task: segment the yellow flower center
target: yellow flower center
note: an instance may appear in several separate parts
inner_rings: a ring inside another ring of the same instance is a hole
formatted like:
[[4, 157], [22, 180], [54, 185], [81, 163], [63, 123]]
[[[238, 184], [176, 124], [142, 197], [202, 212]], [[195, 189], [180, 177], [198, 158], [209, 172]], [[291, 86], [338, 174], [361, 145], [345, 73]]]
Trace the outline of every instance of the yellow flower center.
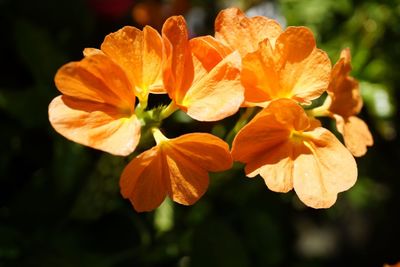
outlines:
[[303, 133], [304, 132], [300, 131], [292, 130], [290, 135], [289, 137], [292, 142], [297, 143], [302, 143], [306, 137]]

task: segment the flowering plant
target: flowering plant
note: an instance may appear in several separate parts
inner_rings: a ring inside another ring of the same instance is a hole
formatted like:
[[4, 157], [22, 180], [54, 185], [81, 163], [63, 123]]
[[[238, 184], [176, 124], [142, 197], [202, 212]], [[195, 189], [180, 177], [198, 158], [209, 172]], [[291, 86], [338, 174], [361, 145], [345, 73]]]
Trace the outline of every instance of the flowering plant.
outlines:
[[[144, 136], [153, 135], [156, 145], [135, 157], [122, 172], [120, 183], [122, 195], [130, 200], [136, 211], [149, 211], [158, 207], [167, 196], [177, 203], [188, 205], [195, 203], [206, 191], [209, 183], [208, 173], [227, 170], [235, 160], [244, 163], [246, 177], [261, 175], [270, 191], [287, 192], [293, 189], [304, 204], [314, 208], [328, 208], [334, 204], [338, 193], [349, 189], [357, 180], [357, 166], [353, 156], [362, 156], [373, 141], [367, 125], [358, 117], [362, 104], [357, 81], [349, 75], [351, 68], [350, 50], [344, 49], [339, 60], [332, 69], [330, 60], [325, 52], [317, 48], [313, 34], [307, 27], [290, 27], [284, 29], [274, 20], [260, 16], [248, 18], [238, 8], [230, 8], [220, 12], [215, 21], [215, 36], [202, 36], [190, 39], [184, 17], [174, 15], [165, 21], [160, 34], [148, 25], [142, 30], [128, 26], [108, 35], [99, 49], [87, 48], [81, 61], [68, 63], [60, 68], [55, 77], [56, 86], [62, 94], [49, 104], [49, 119], [55, 130], [72, 141], [119, 156], [128, 156], [140, 146]], [[162, 122], [179, 109], [196, 121], [215, 122], [237, 113], [241, 107], [245, 110], [224, 140], [208, 133], [190, 133], [169, 140], [162, 132]], [[333, 133], [323, 127], [317, 118], [322, 116], [335, 119], [338, 131], [344, 136], [344, 146]], [[168, 94], [170, 105], [150, 109], [148, 105], [149, 94]], [[321, 106], [313, 107], [318, 98], [326, 98]]]

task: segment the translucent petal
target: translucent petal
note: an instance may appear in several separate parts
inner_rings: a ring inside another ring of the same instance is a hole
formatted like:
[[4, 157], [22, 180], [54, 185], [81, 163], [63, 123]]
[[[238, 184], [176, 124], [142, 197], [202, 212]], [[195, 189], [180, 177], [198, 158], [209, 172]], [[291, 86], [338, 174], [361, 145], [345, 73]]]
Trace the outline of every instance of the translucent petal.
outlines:
[[136, 147], [140, 138], [140, 123], [135, 115], [128, 115], [123, 113], [117, 108], [111, 105], [74, 98], [66, 96], [58, 96], [49, 104], [49, 120], [56, 131], [67, 138], [73, 141], [93, 148], [102, 150], [112, 154], [124, 156], [129, 155]]
[[258, 43], [268, 38], [271, 43], [274, 44], [276, 39], [282, 31], [280, 25], [274, 20], [262, 16], [258, 16], [251, 18], [247, 18], [244, 13], [237, 8], [229, 8], [221, 11], [218, 15], [215, 21], [215, 37], [234, 50], [238, 50], [243, 57], [247, 53], [255, 51], [258, 47]]
[[125, 168], [121, 176], [120, 183], [121, 193], [124, 198], [129, 198], [136, 211], [150, 211], [156, 208], [160, 205], [167, 195], [166, 182], [164, 176], [167, 171], [165, 164], [165, 160], [163, 159], [158, 147], [155, 147], [144, 152], [132, 160]]

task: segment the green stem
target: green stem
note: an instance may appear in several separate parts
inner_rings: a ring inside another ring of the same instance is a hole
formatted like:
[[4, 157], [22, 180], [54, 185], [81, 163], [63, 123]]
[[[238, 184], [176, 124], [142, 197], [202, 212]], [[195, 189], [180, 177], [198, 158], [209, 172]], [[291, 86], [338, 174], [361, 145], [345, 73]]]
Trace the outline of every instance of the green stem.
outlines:
[[235, 125], [227, 135], [225, 139], [225, 141], [229, 144], [231, 144], [234, 138], [241, 128], [244, 127], [251, 117], [253, 116], [257, 109], [255, 108], [257, 107], [249, 107], [251, 108], [247, 108], [243, 114], [242, 112], [242, 114], [238, 120]]
[[171, 101], [171, 102], [165, 109], [161, 111], [160, 118], [160, 120], [163, 120], [171, 115], [177, 110], [178, 110], [178, 106], [176, 105], [174, 101]]

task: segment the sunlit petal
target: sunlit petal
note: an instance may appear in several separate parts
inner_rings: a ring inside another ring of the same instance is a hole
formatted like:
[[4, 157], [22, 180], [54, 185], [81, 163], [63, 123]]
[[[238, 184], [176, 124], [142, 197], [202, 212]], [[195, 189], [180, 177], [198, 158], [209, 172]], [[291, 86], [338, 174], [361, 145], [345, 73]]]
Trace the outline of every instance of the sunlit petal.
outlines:
[[[176, 103], [187, 108], [187, 114], [196, 120], [205, 121], [217, 121], [236, 113], [244, 99], [244, 89], [240, 82], [240, 57], [238, 53], [232, 53], [216, 65], [210, 72], [196, 73], [196, 75], [203, 74], [204, 76], [196, 78], [195, 83], [187, 92], [182, 102]], [[199, 59], [200, 63], [203, 59]]]
[[165, 59], [163, 69], [163, 78], [166, 89], [170, 97], [177, 102], [181, 102], [188, 89], [189, 89], [192, 83], [194, 75], [194, 69], [190, 47], [188, 39], [188, 33], [186, 23], [182, 16], [173, 16], [166, 20], [162, 29], [162, 37], [165, 45], [164, 54]]
[[164, 176], [166, 172], [164, 160], [157, 146], [153, 148], [144, 152], [132, 160], [125, 168], [121, 176], [120, 183], [121, 193], [124, 198], [129, 198], [136, 211], [151, 211], [160, 205], [167, 195], [167, 189]]
[[300, 106], [290, 99], [281, 99], [272, 102], [269, 106], [256, 115], [250, 122], [239, 131], [232, 144], [232, 155], [235, 161], [247, 162], [248, 166], [246, 166], [246, 173], [250, 173], [262, 166], [262, 156], [280, 145], [284, 144], [289, 138], [292, 130], [296, 130], [301, 131], [309, 128], [309, 120]]
[[231, 156], [229, 152], [229, 146], [224, 142], [220, 139], [210, 134], [204, 133], [196, 133], [192, 134], [187, 134], [179, 137], [174, 140], [174, 149], [200, 166], [204, 169], [214, 172], [218, 171], [222, 171], [228, 169], [232, 166], [233, 161]]
[[276, 39], [282, 30], [279, 24], [274, 20], [262, 16], [258, 16], [251, 18], [247, 18], [244, 13], [237, 8], [229, 8], [221, 11], [218, 15], [215, 21], [215, 37], [234, 50], [238, 50], [243, 57], [247, 53], [255, 51], [258, 47], [258, 43], [268, 38], [273, 45], [274, 45]]
[[[253, 161], [246, 165], [246, 173], [248, 177], [253, 177], [259, 174], [264, 180], [268, 188], [273, 191], [278, 192], [287, 192], [293, 189], [293, 174], [294, 160], [293, 147], [291, 143], [286, 141], [271, 148], [270, 153], [266, 153], [260, 154], [260, 156]], [[251, 166], [261, 166], [253, 172], [249, 173], [250, 169], [255, 168]]]
[[287, 192], [293, 188], [301, 200], [307, 205], [314, 208], [329, 208], [336, 200], [337, 194], [350, 188], [355, 182], [357, 178], [357, 168], [355, 160], [351, 154], [332, 133], [309, 120], [303, 109], [295, 101], [288, 99], [280, 99], [272, 102], [238, 133], [233, 143], [232, 152], [233, 159], [246, 164], [245, 170], [247, 176], [253, 177], [260, 173], [269, 189], [279, 192]]
[[335, 203], [338, 193], [346, 190], [353, 186], [357, 178], [357, 165], [352, 155], [340, 142], [332, 133], [321, 127], [307, 133], [313, 138], [306, 142], [306, 146], [297, 146], [295, 165], [293, 171], [293, 182], [295, 191], [304, 204], [314, 208], [328, 208]]
[[233, 52], [230, 48], [224, 45], [220, 42], [211, 36], [200, 36], [202, 37], [197, 37], [190, 40], [190, 45], [192, 54], [197, 58], [201, 59], [201, 63], [204, 68], [208, 72], [227, 56]]
[[276, 44], [276, 52], [280, 54], [280, 60], [279, 64], [280, 72], [280, 90], [285, 94], [299, 102], [308, 103], [312, 100], [318, 98], [327, 88], [329, 84], [331, 65], [329, 58], [326, 53], [316, 47], [314, 36], [310, 30], [304, 27], [290, 27], [278, 37]]
[[361, 119], [355, 116], [351, 116], [347, 118], [344, 118], [340, 116], [336, 115], [335, 118], [338, 131], [343, 135], [344, 141], [346, 146], [355, 157], [360, 157], [366, 154], [367, 150], [367, 146], [373, 146], [373, 139], [371, 134], [366, 123]]
[[286, 94], [280, 88], [279, 70], [276, 68], [276, 64], [274, 56], [273, 47], [272, 48], [270, 42], [268, 39], [259, 43], [258, 49], [252, 53], [247, 54], [243, 59], [242, 64], [242, 68], [241, 79], [242, 83], [245, 88], [245, 98], [246, 102], [253, 102], [258, 103], [268, 101], [282, 97], [286, 97]]
[[86, 57], [78, 62], [71, 62], [61, 67], [56, 74], [55, 81], [57, 88], [65, 95], [81, 99], [102, 103], [107, 103], [126, 110], [133, 110], [135, 101], [135, 96], [131, 87], [123, 70], [106, 56], [102, 54], [95, 54]]
[[135, 85], [135, 89], [138, 94], [146, 94], [150, 91], [151, 92], [162, 93], [164, 89], [162, 83], [162, 40], [158, 32], [149, 26], [147, 26], [141, 31], [135, 27], [125, 26], [125, 27], [116, 32], [107, 35], [101, 46], [101, 50], [124, 69], [131, 82]]
[[91, 48], [85, 48], [83, 52], [83, 55], [86, 57], [97, 54], [104, 54], [103, 51], [99, 50], [101, 49]]
[[197, 201], [206, 191], [209, 183], [209, 179], [207, 171], [199, 166], [197, 163], [182, 155], [171, 149], [166, 155], [166, 161], [168, 165], [170, 178], [170, 182], [168, 188], [168, 194], [172, 200], [178, 203], [185, 205], [191, 205]]
[[92, 102], [87, 100], [82, 100], [66, 96], [58, 96], [49, 104], [49, 120], [56, 131], [67, 138], [75, 142], [111, 153], [112, 154], [125, 156], [130, 154], [136, 147], [140, 138], [140, 123], [136, 116], [122, 113], [118, 108], [105, 103]]
[[342, 50], [340, 58], [333, 68], [330, 84], [328, 90], [328, 96], [325, 102], [324, 106], [327, 106], [331, 117], [335, 118], [338, 131], [343, 135], [344, 143], [354, 156], [359, 157], [364, 155], [367, 151], [367, 146], [373, 146], [373, 138], [365, 122], [355, 116], [360, 112], [363, 105], [362, 99], [358, 82], [350, 76], [351, 66], [351, 58], [350, 51], [348, 48]]
[[191, 133], [172, 139], [168, 139], [163, 136], [159, 141], [158, 145], [140, 155], [128, 164], [123, 173], [120, 180], [121, 192], [125, 198], [129, 198], [136, 210], [141, 211], [149, 211], [159, 206], [167, 194], [175, 202], [185, 205], [192, 205], [206, 192], [209, 182], [208, 171], [222, 171], [228, 169], [232, 166], [232, 159], [230, 154], [228, 145], [220, 139], [210, 134], [202, 133]]
[[330, 83], [327, 91], [331, 100], [329, 109], [332, 113], [337, 114], [344, 117], [348, 117], [359, 113], [363, 105], [362, 97], [361, 96], [358, 82], [350, 76], [351, 66], [351, 58], [349, 49], [345, 49], [341, 51], [341, 56], [340, 58], [333, 68]]
[[180, 16], [175, 16], [170, 18], [165, 22], [162, 33], [165, 46], [164, 52], [166, 60], [164, 66], [164, 82], [169, 95], [172, 98], [176, 105], [193, 118], [202, 121], [214, 121], [222, 119], [237, 112], [243, 101], [244, 89], [240, 82], [240, 76], [241, 60], [240, 55], [236, 52], [231, 53], [230, 49], [210, 36], [200, 37], [188, 42], [188, 34], [185, 20]]

